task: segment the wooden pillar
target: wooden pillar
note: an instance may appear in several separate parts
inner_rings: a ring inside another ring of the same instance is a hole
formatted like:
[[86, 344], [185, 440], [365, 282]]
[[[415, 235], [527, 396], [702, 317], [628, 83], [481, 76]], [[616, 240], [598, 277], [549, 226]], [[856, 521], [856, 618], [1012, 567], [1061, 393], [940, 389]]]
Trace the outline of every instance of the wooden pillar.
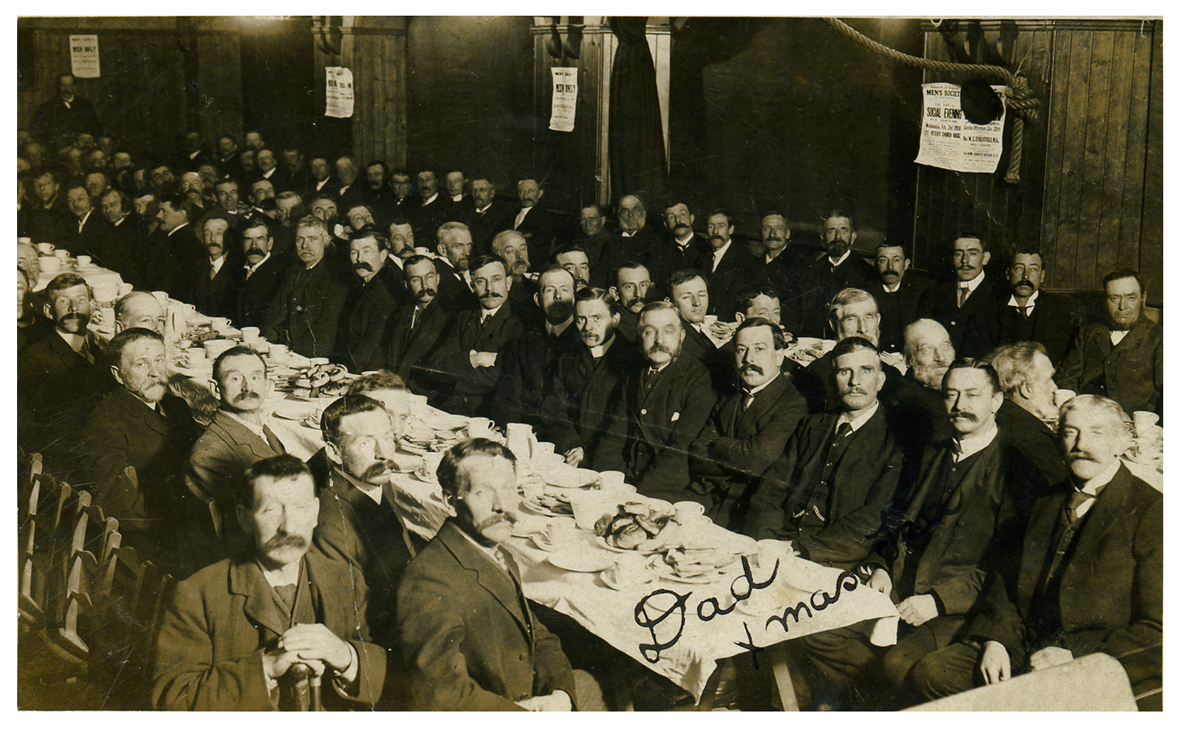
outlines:
[[[535, 75], [535, 117], [537, 124], [534, 149], [534, 169], [551, 174], [546, 196], [567, 207], [580, 206], [593, 202], [608, 205], [621, 194], [611, 191], [608, 143], [608, 127], [611, 73], [617, 42], [604, 17], [585, 17], [581, 26], [582, 36], [575, 59], [570, 54], [570, 17], [538, 17], [531, 28], [534, 39]], [[646, 33], [655, 66], [667, 163], [669, 157], [669, 91], [671, 36], [667, 17], [649, 20]], [[568, 133], [548, 130], [552, 104], [552, 67], [574, 67], [578, 69], [578, 96], [574, 130]], [[555, 30], [563, 43], [558, 56], [554, 56], [553, 34]]]
[[315, 18], [312, 31], [316, 38], [316, 94], [318, 114], [322, 116], [325, 104], [325, 66], [342, 66], [352, 70], [355, 100], [353, 116], [346, 122], [351, 133], [351, 149], [359, 167], [363, 168], [368, 160], [381, 159], [396, 168], [407, 164], [407, 46], [405, 17], [354, 16], [324, 16]]
[[229, 135], [240, 141], [243, 133], [243, 109], [240, 28], [236, 18], [193, 18], [190, 55], [194, 56], [196, 85], [188, 91], [188, 126], [199, 131], [211, 150], [216, 150], [217, 140], [220, 136]]

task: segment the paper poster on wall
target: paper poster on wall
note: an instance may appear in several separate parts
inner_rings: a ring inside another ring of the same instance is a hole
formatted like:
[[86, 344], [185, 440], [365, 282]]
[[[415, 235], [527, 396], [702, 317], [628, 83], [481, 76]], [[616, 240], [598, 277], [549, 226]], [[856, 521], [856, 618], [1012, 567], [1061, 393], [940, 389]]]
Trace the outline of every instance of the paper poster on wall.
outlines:
[[348, 118], [353, 115], [354, 103], [353, 77], [351, 70], [345, 67], [326, 67], [326, 116], [338, 118]]
[[549, 128], [556, 131], [567, 132], [573, 132], [578, 88], [578, 69], [574, 67], [551, 67], [553, 81], [552, 110]]
[[[960, 85], [947, 83], [924, 84], [923, 124], [920, 135], [920, 150], [914, 162], [955, 171], [974, 173], [995, 173], [1003, 150], [1004, 112], [998, 120], [982, 126], [973, 124], [964, 117], [960, 104]], [[993, 85], [993, 90], [1003, 95], [1004, 85]]]
[[75, 78], [100, 78], [99, 48], [97, 35], [71, 35], [69, 39], [71, 55], [71, 72]]

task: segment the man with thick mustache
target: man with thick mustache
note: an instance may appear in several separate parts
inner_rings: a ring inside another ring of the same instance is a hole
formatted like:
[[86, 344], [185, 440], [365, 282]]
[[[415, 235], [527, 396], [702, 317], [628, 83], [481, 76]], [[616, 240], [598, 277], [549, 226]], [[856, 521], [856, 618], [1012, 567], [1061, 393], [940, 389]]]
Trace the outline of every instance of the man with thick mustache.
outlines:
[[685, 201], [674, 200], [664, 209], [664, 221], [669, 239], [675, 250], [673, 266], [673, 272], [688, 269], [704, 270], [708, 269], [713, 248], [708, 240], [696, 234], [693, 229], [695, 218]]
[[818, 691], [821, 700], [832, 696], [834, 707], [855, 704], [865, 691], [880, 693], [879, 706], [892, 709], [912, 703], [914, 692], [910, 672], [923, 657], [952, 643], [960, 634], [991, 567], [1018, 551], [1021, 525], [1033, 501], [1047, 489], [1041, 474], [1020, 454], [1011, 451], [996, 429], [995, 415], [1004, 399], [994, 368], [984, 361], [962, 358], [951, 364], [943, 379], [943, 398], [953, 438], [926, 448], [916, 484], [900, 493], [892, 513], [882, 513], [880, 526], [867, 534], [873, 550], [858, 571], [871, 587], [892, 596], [902, 619], [896, 646], [883, 650], [871, 646], [863, 634], [847, 628], [808, 637], [803, 644], [809, 660], [823, 679]]
[[881, 316], [879, 348], [887, 352], [902, 352], [904, 343], [903, 329], [916, 320], [919, 299], [931, 283], [928, 279], [910, 270], [911, 263], [905, 246], [883, 242], [876, 248], [876, 263], [879, 285], [870, 290], [877, 302]]
[[[494, 237], [491, 247], [492, 252], [503, 259], [509, 267], [509, 274], [512, 281], [510, 296], [522, 317], [529, 319], [543, 316], [538, 310], [537, 296], [538, 292], [537, 273], [530, 273], [533, 262], [528, 243], [522, 233], [514, 230], [505, 230]], [[549, 261], [543, 261], [540, 265], [544, 265]]]
[[429, 363], [431, 375], [448, 387], [438, 395], [438, 407], [445, 411], [472, 416], [486, 416], [489, 408], [488, 401], [500, 378], [503, 362], [503, 349], [523, 335], [524, 327], [507, 296], [512, 285], [505, 262], [496, 255], [480, 255], [471, 262], [468, 271], [480, 307], [459, 312], [448, 334], [439, 345]]
[[224, 542], [219, 548], [215, 538], [207, 539], [211, 548], [221, 552], [246, 548], [246, 538], [236, 524], [234, 510], [245, 481], [245, 471], [260, 460], [286, 453], [282, 442], [267, 424], [263, 406], [270, 396], [273, 385], [262, 356], [246, 346], [238, 345], [221, 354], [214, 362], [210, 389], [221, 404], [208, 427], [196, 442], [188, 456], [185, 473], [185, 486], [204, 506], [215, 500], [221, 513], [221, 532]]
[[582, 347], [559, 355], [555, 368], [554, 387], [543, 398], [538, 436], [555, 444], [556, 451], [572, 466], [586, 466], [598, 471], [626, 471], [623, 451], [626, 427], [623, 399], [625, 379], [644, 362], [639, 350], [618, 331], [621, 307], [610, 293], [600, 288], [584, 288], [575, 293], [574, 322]]
[[979, 614], [968, 624], [966, 641], [930, 655], [915, 667], [914, 684], [930, 700], [984, 684], [994, 684], [1030, 670], [1042, 671], [1098, 651], [1116, 657], [1125, 671], [1141, 711], [1162, 709], [1163, 575], [1163, 495], [1123, 467], [1120, 457], [1132, 443], [1129, 417], [1115, 401], [1099, 396], [1081, 395], [1063, 404], [1057, 435], [1071, 475], [1033, 507], [1021, 549], [1003, 569], [989, 576]]
[[69, 272], [54, 277], [43, 291], [42, 315], [46, 322], [45, 333], [17, 355], [17, 408], [18, 442], [25, 451], [42, 453], [46, 465], [62, 479], [75, 479], [80, 468], [76, 460], [81, 430], [86, 417], [111, 386], [109, 377], [105, 373], [102, 351], [96, 338], [87, 329], [94, 304], [91, 288], [81, 277]]
[[831, 378], [840, 402], [835, 410], [805, 417], [791, 436], [785, 453], [775, 461], [750, 500], [751, 509], [744, 531], [756, 539], [775, 538], [790, 540], [802, 557], [824, 564], [849, 568], [861, 563], [870, 552], [870, 538], [880, 522], [882, 512], [890, 507], [902, 472], [903, 454], [891, 431], [878, 395], [886, 381], [876, 347], [865, 338], [853, 336], [842, 340], [832, 351], [835, 366]]
[[999, 338], [1001, 302], [997, 295], [994, 281], [984, 270], [991, 257], [988, 240], [976, 232], [967, 231], [960, 234], [953, 243], [952, 263], [955, 281], [935, 284], [926, 291], [918, 303], [918, 316], [939, 321], [947, 330], [958, 356], [981, 358], [997, 346]]
[[471, 207], [466, 213], [464, 218], [458, 221], [466, 223], [470, 230], [473, 245], [479, 251], [485, 251], [490, 247], [493, 237], [500, 232], [512, 228], [514, 217], [513, 208], [508, 203], [496, 198], [496, 188], [489, 178], [479, 175], [471, 177]]
[[[767, 212], [760, 221], [760, 238], [763, 254], [756, 259], [754, 272], [751, 277], [759, 282], [768, 285], [782, 293], [786, 293], [793, 288], [799, 277], [800, 272], [805, 266], [798, 248], [789, 248], [791, 233], [784, 216], [778, 212]], [[784, 323], [792, 332], [797, 329], [794, 320]]]
[[183, 275], [184, 290], [179, 297], [190, 301], [200, 313], [207, 316], [233, 318], [232, 284], [239, 277], [237, 272], [241, 262], [240, 250], [235, 249], [236, 232], [229, 219], [221, 214], [205, 217], [200, 226], [200, 236], [206, 255], [194, 263], [194, 267]]
[[301, 220], [297, 229], [296, 240], [298, 262], [289, 267], [267, 311], [263, 331], [268, 340], [281, 342], [305, 357], [332, 357], [335, 353], [340, 318], [348, 293], [348, 287], [338, 279], [325, 255], [330, 243], [330, 236], [324, 223], [312, 215]]
[[332, 710], [376, 705], [385, 683], [386, 657], [383, 648], [370, 642], [365, 612], [368, 594], [363, 580], [345, 565], [310, 550], [320, 504], [309, 468], [290, 454], [261, 460], [249, 469], [235, 506], [237, 520], [252, 542], [241, 554], [216, 562], [178, 584], [165, 609], [155, 649], [152, 703], [159, 710], [297, 710], [299, 705], [296, 682], [305, 678], [291, 668], [296, 664], [307, 666], [316, 677], [324, 676], [321, 705]]
[[618, 327], [623, 335], [630, 341], [638, 343], [637, 323], [639, 314], [649, 299], [647, 295], [653, 284], [648, 268], [637, 261], [625, 261], [611, 272], [609, 292], [620, 306], [620, 323]]
[[837, 293], [847, 288], [869, 290], [877, 281], [877, 270], [850, 248], [858, 237], [852, 215], [840, 210], [832, 210], [823, 220], [821, 235], [826, 253], [803, 269], [798, 280], [800, 291], [797, 326], [800, 335], [814, 337], [833, 337], [827, 317], [827, 305]]
[[412, 302], [401, 307], [392, 317], [389, 330], [389, 359], [393, 371], [417, 393], [431, 398], [440, 385], [429, 373], [427, 362], [451, 324], [454, 315], [438, 297], [439, 277], [435, 260], [425, 255], [412, 255], [404, 261], [404, 277]]
[[540, 204], [545, 193], [540, 182], [533, 178], [522, 178], [517, 185], [519, 208], [515, 214], [511, 229], [520, 233], [527, 240], [529, 261], [539, 266], [550, 262], [556, 234], [561, 226], [556, 217]]
[[[200, 432], [185, 401], [168, 393], [168, 370], [163, 337], [142, 327], [121, 331], [109, 342], [110, 372], [118, 386], [106, 394], [88, 418], [82, 437], [87, 469], [94, 481], [93, 501], [109, 515], [118, 519], [125, 539], [148, 556], [167, 564], [181, 564], [182, 553], [174, 533], [182, 524], [177, 489], [170, 485], [171, 479], [182, 474], [185, 460]], [[123, 471], [134, 467], [138, 483], [133, 490], [122, 480]]]
[[732, 238], [735, 228], [733, 217], [725, 210], [717, 209], [709, 213], [707, 227], [710, 256], [702, 265], [711, 296], [709, 313], [717, 315], [726, 322], [737, 309], [737, 298], [740, 292], [747, 288], [754, 274], [756, 263], [747, 248], [733, 244]]
[[[397, 588], [407, 564], [416, 553], [406, 530], [397, 513], [396, 493], [401, 492], [391, 481], [396, 470], [395, 454], [402, 427], [393, 426], [389, 412], [398, 415], [398, 406], [385, 405], [368, 395], [354, 394], [345, 396], [330, 404], [321, 417], [321, 427], [331, 471], [327, 486], [320, 491], [319, 521], [313, 539], [316, 549], [328, 558], [343, 561], [363, 577], [371, 595], [368, 622], [375, 639], [387, 646], [394, 643]], [[386, 391], [386, 401], [403, 403], [401, 414], [408, 412], [409, 393], [403, 389]]]
[[275, 226], [268, 218], [259, 216], [247, 219], [242, 225], [241, 246], [245, 262], [237, 270], [237, 280], [234, 289], [235, 316], [234, 321], [235, 325], [261, 327], [265, 318], [265, 313], [275, 294], [289, 263], [275, 248], [272, 231]]
[[778, 324], [757, 317], [742, 321], [735, 334], [733, 364], [741, 390], [719, 400], [696, 443], [690, 459], [691, 489], [699, 495], [708, 515], [718, 525], [738, 531], [743, 527], [749, 502], [761, 478], [781, 455], [797, 425], [807, 414], [807, 403], [782, 371], [785, 337]]
[[1058, 366], [1066, 356], [1078, 330], [1082, 326], [1083, 310], [1069, 295], [1041, 291], [1047, 265], [1042, 254], [1036, 248], [1018, 244], [1008, 271], [1009, 299], [999, 312], [999, 324], [998, 344], [1004, 345], [1022, 341], [1037, 342], [1043, 346], [1051, 363]]
[[518, 500], [515, 458], [504, 446], [487, 439], [469, 439], [455, 445], [442, 457], [437, 474], [445, 499], [455, 513], [407, 568], [398, 595], [398, 647], [407, 677], [407, 691], [410, 709], [453, 711], [532, 710], [571, 710], [575, 699], [575, 676], [559, 642], [534, 615], [522, 591], [520, 569], [503, 544], [510, 537]]
[[688, 460], [690, 447], [704, 428], [716, 399], [709, 371], [698, 361], [682, 352], [685, 330], [678, 310], [666, 301], [645, 304], [640, 314], [638, 329], [647, 364], [630, 375], [625, 386], [626, 414], [628, 418], [628, 439], [624, 455], [629, 463], [629, 476], [641, 494], [674, 502], [695, 499], [695, 494], [690, 491]]
[[556, 365], [561, 356], [579, 349], [582, 345], [579, 331], [573, 327], [575, 283], [573, 276], [562, 267], [552, 266], [538, 278], [538, 292], [534, 297], [535, 306], [541, 310], [543, 318], [530, 322], [521, 337], [506, 345], [500, 378], [491, 399], [488, 417], [501, 426], [522, 422], [537, 425], [542, 420], [541, 407], [543, 399], [553, 388]]
[[385, 367], [388, 363], [387, 345], [389, 321], [399, 305], [397, 287], [390, 274], [391, 266], [388, 258], [390, 247], [388, 240], [375, 228], [370, 225], [351, 233], [349, 243], [349, 256], [352, 268], [357, 277], [342, 313], [339, 359], [353, 372], [360, 373]]
[[553, 258], [554, 263], [570, 272], [576, 281], [576, 291], [590, 286], [591, 270], [588, 254], [581, 244], [569, 244], [556, 249]]

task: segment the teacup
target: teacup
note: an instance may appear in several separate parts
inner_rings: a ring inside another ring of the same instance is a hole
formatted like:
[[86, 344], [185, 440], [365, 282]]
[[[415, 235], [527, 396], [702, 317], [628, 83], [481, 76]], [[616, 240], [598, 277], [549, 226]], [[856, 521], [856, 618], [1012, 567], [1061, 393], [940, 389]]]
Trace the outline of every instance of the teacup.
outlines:
[[37, 244], [37, 249], [42, 255], [47, 256], [53, 256], [55, 249], [52, 243], [43, 242]]
[[599, 473], [601, 488], [606, 491], [618, 491], [624, 488], [626, 480], [626, 474], [620, 471], [608, 470]]
[[626, 553], [618, 556], [612, 569], [613, 578], [616, 584], [621, 587], [628, 587], [643, 584], [651, 579], [651, 574], [646, 565], [646, 559], [640, 554]]
[[153, 291], [152, 294], [157, 300], [160, 305], [163, 309], [167, 310], [169, 305], [169, 296], [167, 292], [163, 291]]
[[577, 536], [577, 528], [572, 518], [557, 518], [550, 521], [540, 533], [544, 541], [554, 546], [559, 546], [567, 544], [574, 540]]
[[248, 326], [241, 329], [243, 342], [249, 344], [258, 340], [260, 336], [260, 330], [258, 327]]
[[1076, 395], [1075, 391], [1067, 389], [1058, 389], [1053, 392], [1055, 406], [1060, 407]]
[[677, 520], [680, 525], [685, 526], [690, 525], [704, 517], [705, 510], [703, 504], [693, 501], [682, 501], [673, 504]]
[[18, 242], [19, 244], [32, 246], [33, 244], [32, 238], [28, 237], [18, 237]]
[[117, 287], [117, 293], [118, 297], [124, 296], [131, 292], [135, 288], [132, 284], [124, 282], [120, 282]]
[[91, 256], [87, 255], [80, 255], [76, 257], [78, 267], [87, 267], [91, 265], [92, 260]]
[[227, 339], [216, 339], [205, 341], [204, 345], [206, 357], [211, 360], [214, 360], [224, 352], [229, 349], [235, 346], [235, 341]]
[[495, 434], [493, 427], [493, 422], [489, 419], [481, 417], [471, 417], [467, 419], [467, 432], [469, 438], [492, 438]]
[[211, 325], [213, 329], [219, 333], [224, 334], [229, 329], [230, 321], [228, 318], [220, 317], [215, 317], [211, 319]]

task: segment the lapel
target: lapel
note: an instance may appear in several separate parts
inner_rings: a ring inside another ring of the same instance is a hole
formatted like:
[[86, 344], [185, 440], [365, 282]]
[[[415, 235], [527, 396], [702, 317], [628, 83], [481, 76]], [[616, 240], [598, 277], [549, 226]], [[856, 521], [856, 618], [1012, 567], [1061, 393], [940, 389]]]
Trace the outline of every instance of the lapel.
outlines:
[[[263, 459], [273, 455], [270, 445], [223, 409], [220, 409], [214, 416], [212, 424], [225, 438], [227, 444], [241, 453], [248, 453], [257, 459]], [[265, 447], [264, 454], [259, 452]]]
[[1135, 354], [1140, 350], [1142, 342], [1146, 340], [1151, 331], [1151, 326], [1147, 317], [1142, 315], [1138, 322], [1131, 328], [1126, 336], [1122, 339], [1118, 345], [1111, 345], [1109, 329], [1103, 340], [1110, 349], [1107, 354], [1112, 360], [1121, 358], [1124, 353]]
[[[526, 639], [532, 643], [530, 632], [532, 622], [525, 617], [528, 613], [522, 609], [522, 604], [512, 579], [463, 536], [451, 520], [447, 520], [436, 536], [464, 569], [475, 574], [477, 583], [489, 593], [512, 617], [517, 623]], [[510, 564], [516, 566], [510, 555]]]
[[1074, 553], [1075, 559], [1086, 559], [1108, 533], [1119, 519], [1125, 516], [1125, 507], [1127, 503], [1128, 489], [1133, 479], [1128, 469], [1122, 464], [1109, 483], [1101, 491], [1083, 519]]
[[1028, 610], [1032, 603], [1032, 598], [1041, 580], [1059, 518], [1071, 492], [1070, 482], [1066, 481], [1057, 486], [1055, 493], [1046, 497], [1039, 502], [1031, 513], [1025, 536], [1018, 582], [1019, 609]]
[[[760, 421], [777, 404], [786, 384], [787, 379], [782, 374], [773, 378], [769, 385], [756, 394], [749, 408], [741, 414], [741, 419], [735, 427], [735, 433], [729, 436], [750, 436], [754, 434]], [[736, 406], [740, 405], [743, 395], [739, 392], [739, 401]]]
[[150, 408], [132, 393], [121, 385], [118, 395], [124, 411], [131, 421], [141, 423], [147, 428], [163, 436], [167, 436], [169, 425], [159, 413]]
[[236, 559], [231, 563], [230, 572], [229, 590], [231, 594], [245, 597], [242, 610], [251, 620], [273, 632], [276, 636], [280, 636], [289, 628], [280, 618], [278, 611], [273, 601], [273, 591], [267, 582], [257, 562], [251, 557], [247, 559]]

